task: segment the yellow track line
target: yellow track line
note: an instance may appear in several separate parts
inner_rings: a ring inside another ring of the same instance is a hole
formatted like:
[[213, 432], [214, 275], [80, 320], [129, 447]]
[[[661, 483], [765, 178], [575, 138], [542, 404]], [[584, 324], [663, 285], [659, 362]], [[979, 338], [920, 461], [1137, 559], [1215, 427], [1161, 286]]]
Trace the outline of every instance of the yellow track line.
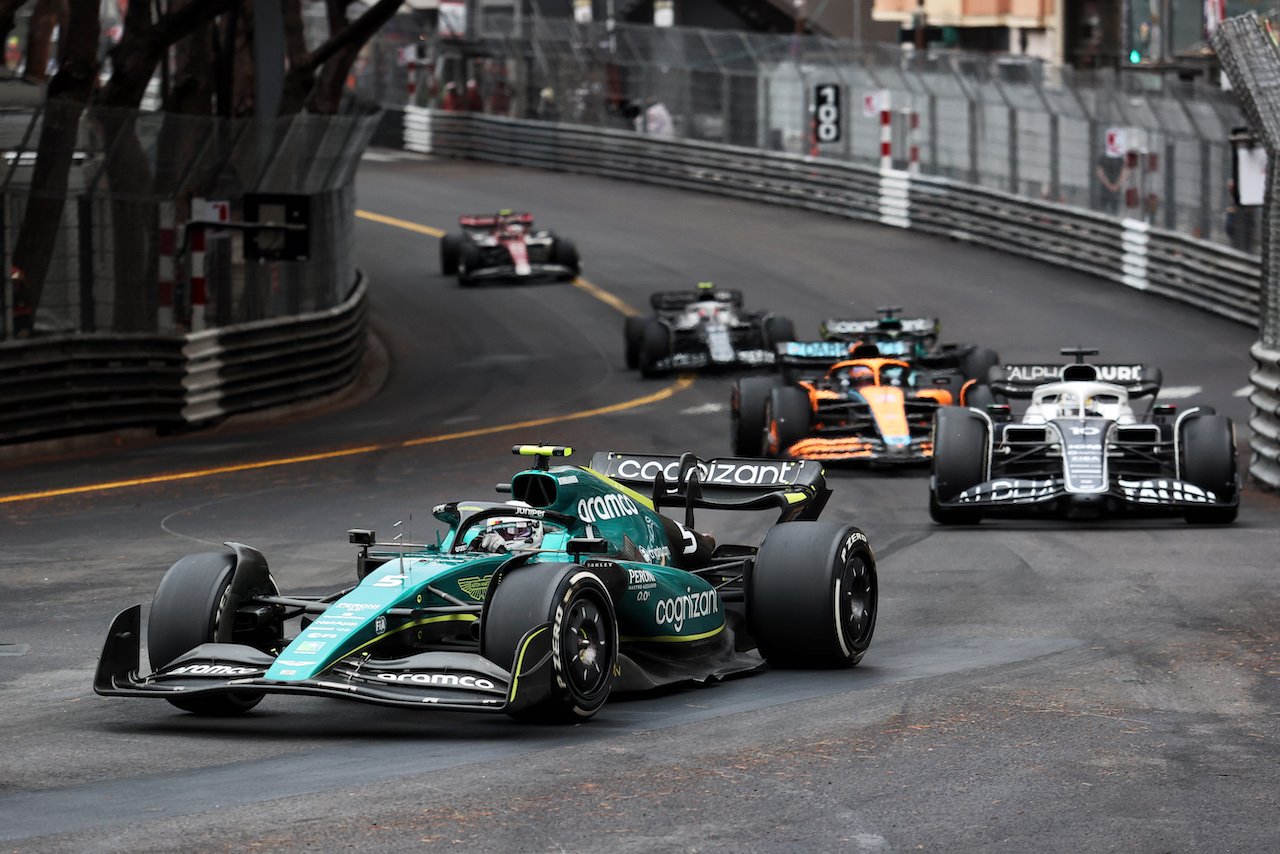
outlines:
[[575, 420], [632, 409], [668, 398], [692, 385], [694, 381], [693, 375], [682, 375], [677, 382], [654, 393], [620, 403], [560, 416], [553, 416], [521, 422], [390, 443], [377, 444], [301, 456], [268, 460], [194, 471], [174, 473], [141, 478], [0, 497], [0, 504], [77, 494], [105, 491], [137, 486], [200, 478], [221, 474], [275, 467], [359, 455], [380, 451], [448, 441], [513, 430], [525, 429]]
[[439, 229], [362, 210], [355, 210], [356, 217], [428, 235], [437, 238], [443, 237], [447, 232]]
[[[428, 235], [440, 239], [447, 233], [443, 230], [383, 215], [357, 209], [356, 217]], [[575, 287], [609, 305], [626, 316], [637, 316], [641, 313], [618, 297], [579, 277], [572, 282]]]

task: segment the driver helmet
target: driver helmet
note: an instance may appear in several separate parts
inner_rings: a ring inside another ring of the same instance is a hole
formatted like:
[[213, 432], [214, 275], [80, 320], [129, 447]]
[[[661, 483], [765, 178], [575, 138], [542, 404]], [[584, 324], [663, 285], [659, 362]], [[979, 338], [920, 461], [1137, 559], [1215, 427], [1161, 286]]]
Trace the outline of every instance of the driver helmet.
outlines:
[[874, 384], [874, 373], [871, 368], [863, 365], [857, 365], [848, 369], [845, 376], [842, 379], [842, 385], [847, 385], [856, 389], [860, 389]]
[[486, 521], [484, 532], [478, 536], [479, 546], [483, 551], [502, 552], [540, 548], [545, 530], [542, 521], [525, 517], [496, 517]]

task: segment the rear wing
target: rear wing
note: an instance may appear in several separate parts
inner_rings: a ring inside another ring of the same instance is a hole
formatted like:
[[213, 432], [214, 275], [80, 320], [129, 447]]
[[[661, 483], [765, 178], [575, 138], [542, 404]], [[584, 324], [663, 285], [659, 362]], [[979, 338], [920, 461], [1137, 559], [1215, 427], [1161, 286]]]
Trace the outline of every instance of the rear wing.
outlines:
[[853, 319], [831, 318], [824, 320], [820, 328], [821, 334], [827, 339], [859, 339], [868, 335], [897, 332], [919, 336], [932, 335], [937, 336], [940, 332], [940, 319], [928, 317], [906, 318], [881, 318], [870, 319]]
[[661, 291], [651, 294], [650, 299], [651, 308], [656, 311], [680, 311], [692, 303], [713, 300], [730, 304], [736, 309], [741, 309], [744, 304], [744, 295], [740, 290], [725, 288], [709, 289]]
[[459, 220], [460, 225], [466, 227], [491, 227], [501, 224], [513, 223], [518, 224], [532, 224], [534, 216], [530, 213], [521, 213], [504, 215], [494, 214], [477, 214], [461, 216]]
[[1067, 380], [1095, 380], [1111, 383], [1125, 388], [1131, 398], [1154, 396], [1158, 393], [1162, 383], [1162, 373], [1157, 367], [1140, 364], [1003, 364], [990, 367], [987, 380], [992, 392], [1010, 398], [1030, 398], [1038, 387], [1044, 384]]
[[783, 368], [795, 368], [825, 372], [833, 364], [851, 358], [852, 346], [847, 342], [835, 340], [797, 341], [778, 342], [775, 346], [777, 353], [776, 365]]
[[692, 526], [692, 512], [694, 508], [738, 510], [776, 509], [780, 511], [779, 521], [816, 520], [831, 494], [826, 485], [823, 464], [814, 461], [743, 458], [698, 459], [694, 454], [662, 455], [596, 452], [589, 467], [597, 473], [643, 492], [642, 487], [650, 486], [655, 508], [685, 506], [687, 524]]

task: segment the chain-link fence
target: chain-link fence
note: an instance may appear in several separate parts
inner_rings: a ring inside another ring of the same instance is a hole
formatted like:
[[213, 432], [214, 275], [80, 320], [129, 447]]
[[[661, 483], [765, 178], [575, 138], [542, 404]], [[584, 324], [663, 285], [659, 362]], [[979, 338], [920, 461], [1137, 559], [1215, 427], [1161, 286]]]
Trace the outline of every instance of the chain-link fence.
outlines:
[[[486, 17], [481, 40], [465, 44], [400, 30], [388, 31], [370, 45], [360, 67], [358, 90], [378, 102], [460, 109], [654, 133], [901, 168], [1134, 219], [1257, 252], [1260, 215], [1233, 202], [1231, 130], [1246, 123], [1232, 95], [1209, 85], [1146, 72], [1078, 72], [1018, 56], [995, 56], [844, 41], [820, 37], [629, 25], [582, 24], [534, 17], [520, 21]], [[831, 101], [834, 88], [840, 121], [817, 134], [815, 99]]]
[[[0, 147], [7, 155], [0, 192], [0, 269], [13, 270], [0, 290], [0, 340], [44, 333], [137, 332], [173, 333], [321, 310], [340, 304], [357, 281], [354, 236], [354, 173], [380, 116], [377, 110], [363, 107], [343, 116], [294, 115], [263, 126], [258, 121], [140, 111], [92, 110], [54, 99], [35, 112], [0, 112]], [[258, 260], [280, 256], [271, 240], [247, 248], [262, 233], [246, 228], [246, 195], [305, 197], [306, 260]], [[40, 169], [54, 169], [60, 159], [66, 165], [66, 185], [41, 179]], [[45, 133], [46, 124], [63, 131], [76, 124], [77, 133]]]

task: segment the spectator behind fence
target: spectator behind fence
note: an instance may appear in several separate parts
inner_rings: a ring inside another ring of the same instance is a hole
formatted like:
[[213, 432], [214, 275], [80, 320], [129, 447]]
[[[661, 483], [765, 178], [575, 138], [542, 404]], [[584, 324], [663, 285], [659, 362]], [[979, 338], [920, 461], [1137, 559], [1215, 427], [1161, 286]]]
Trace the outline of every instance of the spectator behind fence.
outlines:
[[511, 100], [505, 79], [499, 78], [494, 82], [492, 90], [488, 98], [486, 112], [495, 115], [509, 116]]
[[1098, 207], [1102, 212], [1114, 215], [1119, 212], [1120, 204], [1124, 181], [1127, 176], [1127, 169], [1124, 156], [1114, 157], [1104, 152], [1099, 159], [1096, 171], [1098, 182], [1097, 193]]
[[476, 80], [470, 78], [466, 85], [466, 91], [465, 110], [472, 112], [484, 112], [484, 102]]
[[674, 131], [672, 116], [663, 103], [652, 96], [645, 99], [645, 109], [637, 114], [634, 121], [637, 132], [659, 137], [673, 137]]
[[444, 94], [441, 103], [441, 109], [448, 111], [458, 111], [462, 110], [463, 106], [461, 99], [458, 93], [456, 82], [448, 82], [445, 87]]

